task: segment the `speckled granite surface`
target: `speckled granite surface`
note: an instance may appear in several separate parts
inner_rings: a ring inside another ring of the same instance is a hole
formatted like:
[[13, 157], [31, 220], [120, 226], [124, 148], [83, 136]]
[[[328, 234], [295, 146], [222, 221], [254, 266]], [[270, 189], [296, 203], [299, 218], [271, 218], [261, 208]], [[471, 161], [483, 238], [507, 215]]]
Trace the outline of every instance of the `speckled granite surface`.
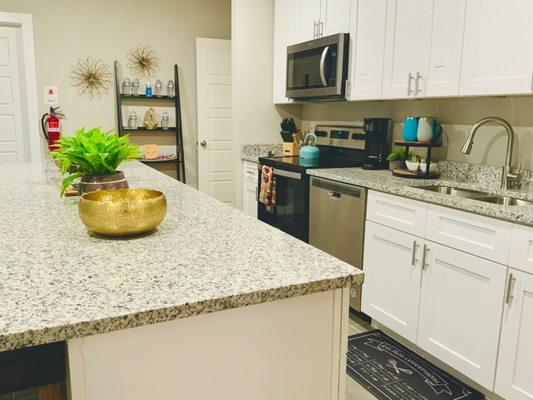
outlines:
[[258, 162], [258, 158], [264, 156], [273, 155], [273, 156], [282, 154], [282, 146], [281, 142], [276, 144], [246, 144], [242, 146], [241, 151], [241, 159], [245, 161]]
[[362, 272], [314, 248], [162, 174], [136, 161], [123, 168], [131, 187], [146, 187], [164, 191], [168, 200], [168, 215], [157, 231], [149, 236], [126, 240], [103, 239], [89, 236], [77, 215], [77, 198], [58, 198], [59, 178], [56, 167], [50, 163], [45, 167], [30, 164], [0, 165], [0, 315], [0, 351], [101, 333], [338, 288], [362, 280]]
[[492, 169], [486, 177], [477, 175], [475, 181], [460, 181], [461, 176], [472, 177], [467, 173], [461, 172], [459, 166], [449, 166], [448, 172], [444, 173], [442, 179], [432, 180], [405, 179], [392, 176], [391, 171], [371, 171], [358, 168], [320, 169], [308, 170], [308, 174], [315, 176], [355, 185], [366, 187], [370, 189], [453, 208], [533, 227], [533, 206], [506, 206], [488, 203], [470, 199], [451, 196], [421, 189], [415, 186], [436, 185], [443, 185], [456, 186], [461, 188], [486, 191], [492, 194], [501, 194], [533, 201], [533, 193], [524, 190], [516, 191], [503, 191], [497, 188], [499, 184], [499, 179]]

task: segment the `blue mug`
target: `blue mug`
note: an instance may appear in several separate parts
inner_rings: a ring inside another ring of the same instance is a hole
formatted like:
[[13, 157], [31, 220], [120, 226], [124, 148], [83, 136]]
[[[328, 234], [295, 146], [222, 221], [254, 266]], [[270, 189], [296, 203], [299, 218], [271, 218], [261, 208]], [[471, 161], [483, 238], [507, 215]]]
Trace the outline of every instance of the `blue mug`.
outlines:
[[419, 118], [417, 117], [407, 117], [404, 119], [403, 126], [403, 139], [406, 141], [417, 141], [417, 134], [418, 130]]

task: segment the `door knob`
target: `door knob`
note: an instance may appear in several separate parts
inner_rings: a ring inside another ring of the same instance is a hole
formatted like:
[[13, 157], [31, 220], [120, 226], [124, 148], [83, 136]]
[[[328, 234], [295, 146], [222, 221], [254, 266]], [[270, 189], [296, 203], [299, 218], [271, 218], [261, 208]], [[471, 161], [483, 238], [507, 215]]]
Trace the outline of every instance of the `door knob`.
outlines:
[[200, 143], [201, 146], [205, 148], [207, 145], [207, 144], [206, 140], [202, 140]]

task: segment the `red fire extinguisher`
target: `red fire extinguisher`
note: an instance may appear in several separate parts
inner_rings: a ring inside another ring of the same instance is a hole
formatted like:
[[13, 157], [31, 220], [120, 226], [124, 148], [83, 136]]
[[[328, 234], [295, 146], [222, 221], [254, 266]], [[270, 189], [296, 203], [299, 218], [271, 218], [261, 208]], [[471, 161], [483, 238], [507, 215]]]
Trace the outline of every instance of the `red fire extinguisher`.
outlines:
[[56, 111], [60, 108], [58, 107], [50, 107], [50, 112], [43, 115], [41, 119], [41, 125], [44, 135], [48, 142], [48, 146], [50, 151], [57, 150], [58, 146], [56, 143], [61, 135], [61, 124], [60, 120], [64, 115]]

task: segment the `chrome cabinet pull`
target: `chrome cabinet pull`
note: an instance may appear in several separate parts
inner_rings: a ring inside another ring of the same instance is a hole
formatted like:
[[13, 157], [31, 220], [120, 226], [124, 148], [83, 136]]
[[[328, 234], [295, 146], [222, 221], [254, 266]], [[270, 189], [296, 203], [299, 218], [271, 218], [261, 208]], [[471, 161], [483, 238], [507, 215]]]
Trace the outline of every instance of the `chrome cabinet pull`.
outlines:
[[426, 270], [429, 265], [427, 262], [427, 254], [429, 250], [429, 248], [425, 243], [423, 247], [422, 264], [422, 270]]
[[320, 21], [319, 36], [319, 37], [323, 37], [323, 31], [324, 25], [323, 21]]
[[506, 299], [505, 302], [506, 304], [510, 304], [514, 297], [513, 294], [514, 286], [516, 279], [511, 272], [509, 275], [509, 279], [507, 283]]
[[533, 73], [532, 71], [531, 85], [531, 87], [530, 87], [533, 92]]
[[422, 76], [419, 71], [417, 71], [415, 77], [415, 94], [417, 95], [423, 91], [419, 88], [419, 81]]
[[413, 78], [413, 76], [409, 71], [408, 76], [408, 78], [407, 93], [408, 98], [414, 92], [411, 89], [411, 81]]
[[415, 263], [419, 260], [416, 258], [416, 254], [418, 247], [417, 240], [413, 241], [412, 254], [411, 265], [414, 266], [417, 264]]
[[315, 19], [313, 29], [313, 38], [317, 38], [318, 36], [317, 29], [318, 23]]

